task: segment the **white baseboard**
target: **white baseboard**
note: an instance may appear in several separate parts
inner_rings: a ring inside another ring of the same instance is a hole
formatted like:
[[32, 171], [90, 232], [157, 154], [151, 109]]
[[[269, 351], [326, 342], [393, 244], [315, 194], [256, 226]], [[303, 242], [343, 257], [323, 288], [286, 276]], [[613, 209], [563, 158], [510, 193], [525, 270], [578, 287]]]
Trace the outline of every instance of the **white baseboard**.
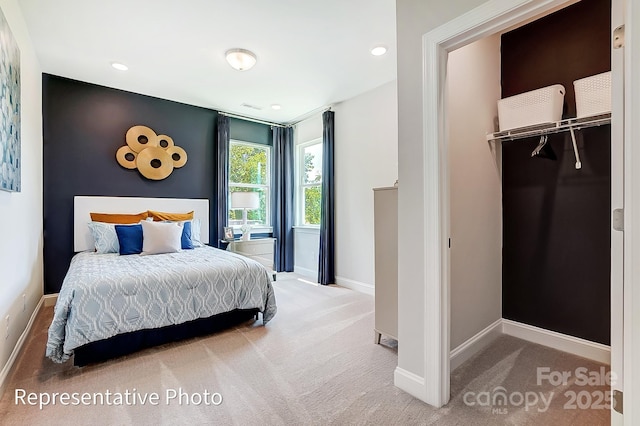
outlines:
[[503, 333], [502, 319], [498, 319], [493, 323], [463, 343], [450, 352], [450, 370], [453, 371], [462, 364], [491, 343]]
[[353, 290], [371, 295], [374, 295], [375, 291], [375, 287], [373, 285], [349, 279], [342, 277], [336, 276], [336, 284]]
[[8, 360], [0, 373], [0, 398], [1, 398], [7, 385], [6, 381], [16, 360], [19, 355], [26, 340], [30, 332], [37, 315], [45, 304], [45, 295], [40, 300], [33, 312], [23, 332], [20, 336]]
[[56, 304], [58, 296], [58, 293], [54, 293], [56, 294], [47, 294], [43, 296], [44, 302], [44, 307], [48, 307], [53, 306]]
[[503, 333], [509, 335], [576, 355], [585, 358], [609, 365], [611, 361], [611, 352], [609, 346], [593, 342], [583, 339], [509, 320], [503, 318], [502, 323], [502, 329]]
[[399, 367], [396, 367], [394, 371], [394, 385], [400, 389], [421, 400], [422, 401], [426, 401], [426, 392], [425, 379], [417, 375]]
[[604, 345], [579, 338], [506, 319], [499, 319], [451, 351], [450, 356], [450, 370], [454, 370], [481, 350], [502, 334], [510, 335], [518, 338], [549, 347], [609, 365], [611, 356], [609, 346]]
[[313, 279], [313, 282], [317, 282], [318, 277], [318, 273], [317, 270], [315, 270], [309, 269], [294, 265], [294, 273]]

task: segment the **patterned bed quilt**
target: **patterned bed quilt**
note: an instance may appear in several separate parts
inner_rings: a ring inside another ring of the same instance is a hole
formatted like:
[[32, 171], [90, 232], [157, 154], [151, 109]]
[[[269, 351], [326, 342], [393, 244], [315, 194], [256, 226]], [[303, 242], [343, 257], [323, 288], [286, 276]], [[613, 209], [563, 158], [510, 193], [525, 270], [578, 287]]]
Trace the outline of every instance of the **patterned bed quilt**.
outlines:
[[251, 259], [232, 253], [210, 247], [202, 247], [175, 253], [142, 256], [138, 255], [98, 254], [91, 252], [81, 252], [73, 257], [56, 303], [53, 320], [49, 329], [46, 356], [59, 363], [68, 360], [74, 349], [86, 344], [124, 333], [173, 325], [238, 309], [258, 309], [263, 315], [264, 325], [273, 318], [277, 311], [275, 298], [269, 272], [259, 263]]

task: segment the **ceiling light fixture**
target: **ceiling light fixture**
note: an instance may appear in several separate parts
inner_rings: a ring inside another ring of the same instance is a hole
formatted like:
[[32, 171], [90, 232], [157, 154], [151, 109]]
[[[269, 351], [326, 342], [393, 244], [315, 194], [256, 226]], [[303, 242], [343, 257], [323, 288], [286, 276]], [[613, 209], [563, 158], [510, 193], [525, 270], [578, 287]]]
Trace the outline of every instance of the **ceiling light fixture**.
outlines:
[[124, 65], [124, 64], [116, 62], [112, 62], [111, 65], [111, 66], [117, 70], [122, 71], [126, 71], [128, 70], [128, 66]]
[[279, 110], [281, 109], [281, 105], [277, 104], [272, 104], [271, 107], [273, 110]]
[[373, 48], [370, 50], [371, 54], [375, 56], [379, 56], [383, 55], [387, 52], [387, 48], [383, 46], [377, 46]]
[[253, 67], [257, 61], [255, 53], [245, 49], [235, 48], [226, 51], [225, 56], [228, 63], [235, 69], [240, 71], [244, 71], [249, 69]]

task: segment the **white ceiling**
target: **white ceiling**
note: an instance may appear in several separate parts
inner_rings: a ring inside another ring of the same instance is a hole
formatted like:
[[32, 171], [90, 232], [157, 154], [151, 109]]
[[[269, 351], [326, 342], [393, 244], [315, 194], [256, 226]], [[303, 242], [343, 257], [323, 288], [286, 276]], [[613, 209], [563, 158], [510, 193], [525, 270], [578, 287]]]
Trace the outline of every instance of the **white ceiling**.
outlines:
[[[396, 79], [395, 0], [175, 0], [18, 0], [22, 8], [43, 72], [79, 80], [279, 123], [287, 123], [325, 106], [345, 100]], [[225, 63], [224, 52], [231, 48], [249, 49], [257, 55], [258, 63], [250, 71], [238, 72]], [[389, 50], [385, 56], [375, 57], [368, 51], [377, 44], [385, 45]], [[127, 72], [116, 71], [109, 64], [115, 61], [129, 65]], [[243, 103], [263, 107], [259, 110], [243, 107]], [[281, 104], [282, 110], [271, 109], [271, 104]]]

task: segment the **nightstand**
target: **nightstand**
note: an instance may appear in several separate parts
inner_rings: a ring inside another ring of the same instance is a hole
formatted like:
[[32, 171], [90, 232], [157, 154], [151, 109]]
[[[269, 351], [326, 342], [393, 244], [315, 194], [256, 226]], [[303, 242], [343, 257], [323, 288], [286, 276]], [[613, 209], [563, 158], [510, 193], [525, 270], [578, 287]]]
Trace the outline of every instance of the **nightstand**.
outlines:
[[274, 250], [275, 238], [260, 238], [247, 241], [237, 240], [228, 243], [227, 250], [247, 257], [255, 260], [267, 267], [272, 273], [274, 282], [276, 279], [276, 274], [274, 270]]

